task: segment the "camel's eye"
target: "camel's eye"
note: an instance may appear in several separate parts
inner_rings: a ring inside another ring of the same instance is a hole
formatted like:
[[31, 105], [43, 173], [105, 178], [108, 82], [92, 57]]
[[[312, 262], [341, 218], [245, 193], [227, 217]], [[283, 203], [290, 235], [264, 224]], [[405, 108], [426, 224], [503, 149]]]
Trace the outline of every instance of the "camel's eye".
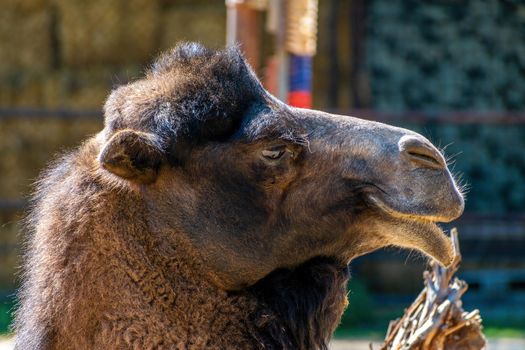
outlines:
[[263, 150], [262, 153], [263, 157], [267, 158], [265, 159], [275, 160], [281, 158], [285, 152], [285, 149], [283, 148], [273, 148], [275, 149], [271, 149]]

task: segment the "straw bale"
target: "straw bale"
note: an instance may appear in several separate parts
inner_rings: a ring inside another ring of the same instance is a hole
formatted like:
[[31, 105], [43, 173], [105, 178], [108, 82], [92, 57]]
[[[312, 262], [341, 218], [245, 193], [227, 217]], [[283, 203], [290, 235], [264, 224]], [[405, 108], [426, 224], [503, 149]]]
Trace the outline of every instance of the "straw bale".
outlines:
[[[40, 119], [18, 118], [0, 120], [0, 172], [2, 176], [0, 183], [0, 198], [13, 200], [26, 198], [31, 191], [31, 186], [40, 171], [58, 152], [76, 145], [87, 136], [95, 133], [102, 128], [102, 118], [87, 120], [83, 119], [71, 120], [64, 120], [52, 118]], [[19, 263], [17, 250], [13, 249], [0, 257], [0, 287], [7, 289], [14, 288], [13, 274]], [[18, 236], [20, 217], [13, 214], [4, 214], [1, 221], [0, 244], [6, 247], [14, 247]], [[34, 83], [39, 81], [34, 76], [25, 79]], [[5, 89], [1, 88], [0, 93]]]
[[13, 71], [11, 70], [21, 68], [29, 70], [42, 70], [46, 69], [50, 66], [52, 54], [51, 43], [51, 16], [49, 11], [39, 11], [28, 13], [11, 8], [2, 3], [0, 10], [0, 72]]
[[[165, 8], [170, 7], [192, 6], [195, 6], [208, 5], [214, 1], [206, 0], [158, 0], [161, 6]], [[223, 1], [217, 1], [216, 3], [221, 6], [223, 7], [225, 6], [225, 2]]]
[[32, 72], [17, 71], [4, 74], [0, 74], [0, 105], [7, 106], [37, 106], [51, 108], [79, 108], [100, 109], [113, 86], [117, 84], [122, 84], [137, 77], [140, 69], [133, 67], [123, 68], [119, 70], [106, 67], [92, 67], [88, 69], [63, 69], [55, 71], [41, 72], [36, 73]]
[[[102, 128], [102, 119], [96, 120], [84, 120], [36, 119], [14, 118], [0, 120], [0, 172], [2, 176], [0, 183], [0, 198], [13, 200], [26, 198], [31, 191], [31, 186], [40, 171], [59, 152], [66, 148], [70, 148], [78, 144], [89, 135], [93, 134]], [[14, 248], [17, 244], [17, 240], [20, 227], [21, 213], [2, 213], [0, 220], [0, 246]], [[19, 263], [19, 251], [12, 249], [5, 254], [0, 254], [0, 287], [6, 289], [14, 288], [13, 274]]]
[[111, 88], [111, 73], [106, 69], [105, 68], [94, 69], [74, 71], [66, 69], [57, 72], [49, 77], [45, 82], [43, 88], [45, 105], [49, 107], [72, 108], [79, 108], [100, 109], [105, 99]]
[[87, 136], [95, 133], [102, 128], [102, 117], [98, 120], [75, 119], [65, 120], [50, 118], [42, 119], [20, 118], [13, 118], [0, 121], [0, 149], [2, 149], [2, 157], [0, 157], [0, 172], [2, 176], [0, 183], [0, 198], [20, 198], [28, 194], [32, 183], [42, 169], [58, 151], [74, 146]]
[[75, 108], [88, 109], [101, 109], [106, 98], [113, 86], [123, 84], [138, 77], [140, 74], [139, 68], [134, 66], [121, 68], [118, 70], [110, 67], [92, 66], [92, 67], [81, 69], [63, 69], [54, 73], [44, 81], [43, 92], [43, 96], [44, 104], [49, 107]]
[[183, 40], [188, 41], [197, 41], [209, 47], [219, 47], [224, 46], [225, 42], [226, 20], [226, 10], [223, 2], [218, 2], [214, 5], [198, 6], [183, 6], [171, 8], [164, 12], [162, 17], [161, 40], [161, 48], [165, 49], [173, 47], [176, 43]]
[[13, 10], [23, 12], [32, 12], [41, 11], [49, 7], [51, 0], [2, 0], [0, 3], [0, 12], [4, 11]]
[[42, 88], [43, 74], [29, 71], [23, 71], [19, 70], [0, 74], [0, 105], [5, 106], [30, 106], [41, 105], [43, 102], [43, 93]]
[[14, 276], [20, 263], [20, 242], [18, 242], [19, 234], [23, 217], [21, 213], [7, 213], [3, 212], [1, 216], [0, 221], [0, 245], [3, 249], [2, 254], [0, 254], [0, 288], [3, 290], [14, 290], [16, 280]]
[[62, 59], [65, 64], [71, 66], [79, 66], [87, 64], [107, 64], [142, 63], [148, 61], [155, 51], [159, 11], [157, 2], [149, 0], [100, 0], [82, 1], [56, 0], [61, 20], [59, 33], [62, 50]]

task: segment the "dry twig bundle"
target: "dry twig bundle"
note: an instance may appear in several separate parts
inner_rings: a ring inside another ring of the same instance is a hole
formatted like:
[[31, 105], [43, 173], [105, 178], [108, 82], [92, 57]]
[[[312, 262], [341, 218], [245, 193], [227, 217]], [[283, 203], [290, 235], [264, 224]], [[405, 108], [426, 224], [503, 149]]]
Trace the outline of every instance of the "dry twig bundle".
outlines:
[[432, 271], [425, 271], [424, 276], [425, 287], [413, 303], [401, 318], [390, 323], [386, 338], [380, 350], [396, 350], [400, 349], [413, 350], [476, 350], [485, 348], [486, 340], [482, 333], [481, 318], [477, 309], [471, 312], [463, 311], [461, 299], [468, 287], [466, 283], [454, 276], [459, 267], [461, 260], [457, 231], [453, 229], [451, 233], [451, 237], [455, 252], [455, 259], [450, 268], [444, 268], [434, 261], [430, 264]]

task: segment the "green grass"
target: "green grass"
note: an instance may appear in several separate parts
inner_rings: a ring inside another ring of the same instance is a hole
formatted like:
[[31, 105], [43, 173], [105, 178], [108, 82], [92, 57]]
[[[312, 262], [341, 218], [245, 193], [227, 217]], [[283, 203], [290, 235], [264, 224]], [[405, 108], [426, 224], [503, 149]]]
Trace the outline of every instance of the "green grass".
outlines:
[[[367, 339], [381, 341], [384, 339], [387, 328], [369, 327], [343, 328], [339, 327], [336, 331], [334, 335], [336, 339]], [[525, 329], [517, 327], [507, 327], [491, 326], [489, 327], [484, 327], [483, 330], [484, 335], [489, 338], [525, 338]]]
[[11, 323], [12, 319], [14, 306], [14, 302], [10, 301], [3, 301], [1, 302], [0, 303], [0, 335], [3, 335], [9, 333], [9, 327]]
[[525, 329], [521, 328], [498, 327], [484, 327], [483, 331], [486, 336], [490, 338], [525, 338]]

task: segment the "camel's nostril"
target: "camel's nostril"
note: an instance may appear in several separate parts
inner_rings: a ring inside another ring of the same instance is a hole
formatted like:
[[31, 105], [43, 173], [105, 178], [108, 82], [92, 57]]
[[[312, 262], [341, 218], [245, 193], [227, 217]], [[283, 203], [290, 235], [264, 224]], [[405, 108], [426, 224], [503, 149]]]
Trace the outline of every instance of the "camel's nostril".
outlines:
[[413, 162], [419, 165], [436, 169], [442, 169], [446, 168], [446, 162], [441, 154], [434, 146], [424, 139], [413, 136], [405, 135], [400, 140], [398, 144], [401, 153], [409, 158]]
[[419, 161], [427, 162], [435, 165], [439, 167], [441, 167], [441, 164], [433, 157], [426, 154], [420, 153], [419, 153], [416, 151], [410, 151], [406, 153], [411, 157], [414, 158]]

